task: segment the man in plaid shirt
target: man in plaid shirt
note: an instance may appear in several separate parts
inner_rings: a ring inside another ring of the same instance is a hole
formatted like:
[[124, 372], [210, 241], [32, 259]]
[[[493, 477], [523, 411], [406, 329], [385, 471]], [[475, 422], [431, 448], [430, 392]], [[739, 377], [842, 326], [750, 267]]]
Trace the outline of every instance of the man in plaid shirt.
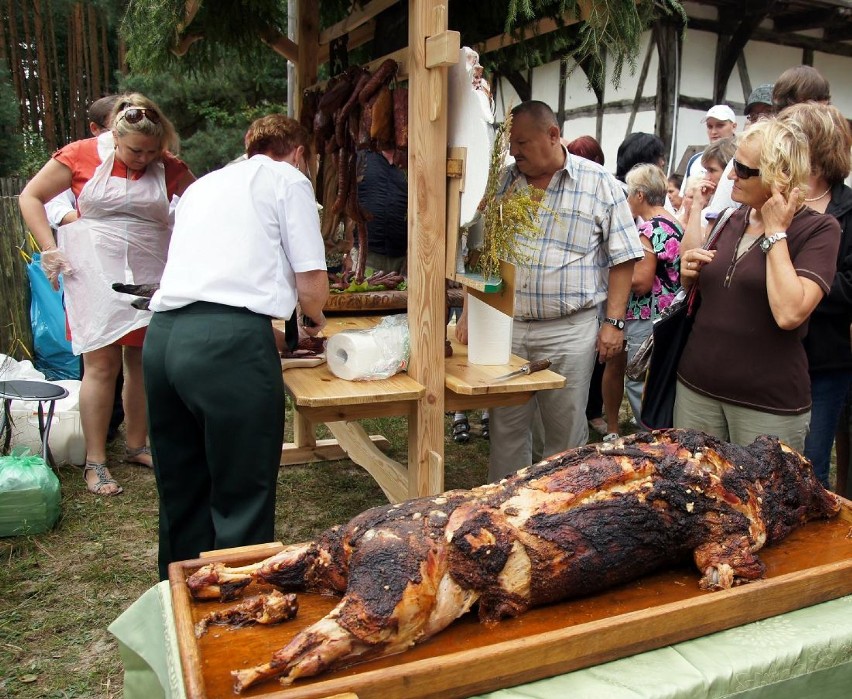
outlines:
[[[551, 359], [551, 369], [567, 378], [564, 389], [541, 391], [525, 405], [495, 408], [491, 411], [489, 481], [494, 481], [532, 463], [532, 423], [539, 410], [544, 428], [544, 455], [550, 455], [587, 443], [588, 435], [585, 406], [597, 349], [598, 360], [604, 362], [623, 349], [623, 328], [634, 263], [645, 254], [622, 188], [615, 178], [596, 163], [569, 154], [562, 144], [556, 116], [547, 103], [529, 100], [513, 108], [509, 150], [515, 161], [505, 172], [503, 190], [515, 183], [542, 189], [541, 236], [533, 241], [532, 260], [517, 269], [512, 353], [530, 359]], [[466, 317], [457, 324], [460, 340], [467, 341]], [[602, 303], [605, 320], [599, 324], [597, 310]]]

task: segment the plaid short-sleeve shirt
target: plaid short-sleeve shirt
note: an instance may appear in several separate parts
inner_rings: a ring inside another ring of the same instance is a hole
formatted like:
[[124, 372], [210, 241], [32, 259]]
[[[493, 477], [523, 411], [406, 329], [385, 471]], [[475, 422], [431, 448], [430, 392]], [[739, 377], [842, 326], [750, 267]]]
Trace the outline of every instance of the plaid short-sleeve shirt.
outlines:
[[[592, 308], [607, 298], [609, 268], [644, 255], [638, 232], [621, 185], [613, 176], [596, 163], [571, 155], [566, 152], [565, 164], [552, 178], [543, 198], [540, 220], [541, 236], [532, 242], [530, 263], [518, 266], [516, 278], [515, 317], [522, 320], [547, 320], [570, 315], [578, 310]], [[505, 172], [501, 194], [512, 184], [527, 185], [526, 178], [513, 163]]]

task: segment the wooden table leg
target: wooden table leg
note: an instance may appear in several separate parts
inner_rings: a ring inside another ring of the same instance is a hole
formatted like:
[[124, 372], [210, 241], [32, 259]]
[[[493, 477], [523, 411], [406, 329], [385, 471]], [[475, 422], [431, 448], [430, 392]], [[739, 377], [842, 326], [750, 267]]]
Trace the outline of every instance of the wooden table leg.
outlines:
[[[316, 439], [314, 423], [295, 410], [294, 415], [294, 440], [290, 443], [285, 443], [282, 447], [280, 466], [291, 466], [315, 462], [339, 460], [349, 458], [346, 449], [340, 445], [338, 439]], [[372, 435], [366, 438], [378, 449], [389, 449], [390, 445], [387, 439], [381, 435]]]
[[315, 447], [317, 443], [316, 438], [314, 425], [297, 410], [294, 410], [294, 443], [296, 447], [303, 448]]
[[351, 460], [366, 470], [377, 482], [392, 504], [408, 498], [409, 486], [409, 476], [407, 468], [383, 454], [376, 446], [358, 422], [342, 421], [325, 423]]

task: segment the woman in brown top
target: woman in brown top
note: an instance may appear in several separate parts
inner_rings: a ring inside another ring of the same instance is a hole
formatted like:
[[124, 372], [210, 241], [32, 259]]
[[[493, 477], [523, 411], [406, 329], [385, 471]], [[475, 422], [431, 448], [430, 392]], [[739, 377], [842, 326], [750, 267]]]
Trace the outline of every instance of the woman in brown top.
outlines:
[[802, 343], [811, 313], [829, 289], [834, 276], [840, 229], [835, 218], [802, 206], [810, 169], [807, 139], [795, 124], [772, 121], [758, 122], [739, 138], [732, 174], [734, 200], [742, 204], [722, 228], [711, 251], [698, 248], [684, 252], [680, 265], [683, 287], [699, 284], [700, 308], [679, 365], [674, 417], [675, 426], [699, 429], [737, 444], [748, 444], [758, 435], [771, 433], [798, 450], [803, 449], [809, 421], [811, 401], [807, 358]]

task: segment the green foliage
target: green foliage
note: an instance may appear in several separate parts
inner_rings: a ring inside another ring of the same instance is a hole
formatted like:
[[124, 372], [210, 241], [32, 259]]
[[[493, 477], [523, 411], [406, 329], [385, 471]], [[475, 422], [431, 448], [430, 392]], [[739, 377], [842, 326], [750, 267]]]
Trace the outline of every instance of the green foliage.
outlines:
[[51, 154], [47, 147], [44, 137], [39, 133], [33, 132], [30, 130], [24, 130], [22, 136], [23, 150], [17, 173], [19, 177], [30, 178], [39, 171], [44, 164], [49, 160]]
[[466, 44], [484, 40], [501, 32], [520, 37], [520, 30], [534, 21], [548, 18], [555, 21], [559, 29], [539, 36], [528, 37], [513, 45], [484, 56], [488, 72], [504, 73], [524, 70], [546, 63], [558, 57], [571, 58], [577, 66], [582, 64], [593, 87], [603, 88], [606, 60], [612, 61], [612, 81], [616, 86], [620, 82], [625, 64], [634, 71], [642, 33], [662, 16], [674, 17], [685, 25], [686, 13], [678, 0], [590, 0], [589, 14], [584, 23], [566, 23], [566, 18], [580, 18], [580, 2], [576, 0], [509, 0], [505, 3], [492, 3], [492, 12], [499, 8], [505, 20], [499, 29], [494, 26], [493, 14], [486, 14], [478, 4], [475, 8], [464, 5], [459, 18]]
[[[182, 0], [130, 0], [120, 31], [128, 46], [128, 62], [134, 72], [148, 72], [166, 69], [180, 64], [185, 68], [204, 73], [224, 59], [233, 58], [235, 54], [247, 62], [271, 51], [259, 39], [271, 35], [287, 35], [287, 0], [269, 0], [202, 2], [196, 15], [188, 26], [184, 28], [186, 1]], [[181, 58], [171, 52], [178, 36], [183, 34], [201, 36]]]
[[179, 66], [170, 71], [130, 75], [122, 80], [122, 90], [142, 92], [155, 101], [174, 124], [181, 137], [180, 155], [189, 165], [196, 176], [200, 176], [229, 162], [243, 152], [243, 135], [253, 119], [269, 113], [286, 111], [286, 63], [269, 50], [253, 62], [241, 62], [238, 56], [232, 55], [231, 60], [212, 66], [202, 75]]
[[539, 222], [542, 211], [539, 203], [544, 192], [531, 186], [519, 187], [512, 186], [498, 197], [505, 162], [509, 153], [512, 115], [510, 110], [497, 131], [490, 159], [488, 175], [483, 201], [485, 205], [483, 213], [484, 243], [477, 265], [483, 277], [487, 279], [499, 277], [501, 259], [521, 265], [530, 262], [533, 249], [533, 240], [541, 235]]

